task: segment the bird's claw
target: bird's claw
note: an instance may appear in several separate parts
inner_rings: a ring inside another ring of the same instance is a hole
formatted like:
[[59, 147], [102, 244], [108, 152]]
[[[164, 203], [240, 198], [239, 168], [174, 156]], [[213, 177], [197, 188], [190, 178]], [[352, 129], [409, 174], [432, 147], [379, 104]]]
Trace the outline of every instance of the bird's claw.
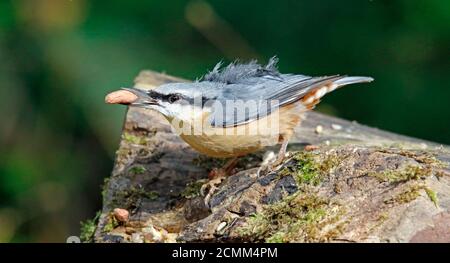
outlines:
[[261, 172], [266, 171], [269, 173], [277, 170], [279, 165], [281, 165], [285, 159], [287, 157], [283, 155], [281, 158], [280, 156], [276, 157], [273, 153], [274, 152], [268, 152], [263, 158], [263, 160], [258, 170], [257, 171], [257, 177], [259, 177], [261, 173]]
[[218, 188], [217, 186], [221, 184], [224, 179], [225, 179], [227, 174], [226, 173], [223, 169], [220, 169], [214, 168], [209, 174], [208, 176], [211, 180], [201, 186], [200, 191], [201, 195], [204, 196], [204, 201], [205, 205], [209, 208], [209, 202], [212, 196]]

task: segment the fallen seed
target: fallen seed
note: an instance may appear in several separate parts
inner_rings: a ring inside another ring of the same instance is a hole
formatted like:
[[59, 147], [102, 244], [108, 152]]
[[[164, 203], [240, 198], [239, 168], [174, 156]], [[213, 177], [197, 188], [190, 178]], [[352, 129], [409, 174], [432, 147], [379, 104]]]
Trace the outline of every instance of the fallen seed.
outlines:
[[337, 124], [331, 124], [332, 129], [337, 130], [341, 130], [342, 128], [342, 126]]
[[129, 212], [127, 210], [119, 208], [116, 208], [113, 210], [113, 214], [116, 219], [120, 222], [127, 222], [129, 218]]
[[318, 135], [319, 134], [323, 132], [323, 127], [321, 125], [317, 125], [315, 129], [315, 131]]
[[218, 226], [216, 230], [216, 232], [220, 232], [221, 231], [226, 227], [227, 223], [225, 222], [221, 222]]
[[314, 145], [306, 145], [304, 148], [305, 151], [313, 151], [320, 148], [318, 147], [320, 146]]

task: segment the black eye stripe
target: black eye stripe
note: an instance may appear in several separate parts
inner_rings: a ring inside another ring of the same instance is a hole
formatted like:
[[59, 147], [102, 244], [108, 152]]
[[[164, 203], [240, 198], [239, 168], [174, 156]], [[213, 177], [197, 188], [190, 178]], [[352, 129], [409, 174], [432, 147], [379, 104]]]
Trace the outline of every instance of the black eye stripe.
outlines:
[[[193, 104], [194, 102], [194, 98], [191, 98], [179, 93], [167, 94], [162, 94], [158, 92], [151, 90], [150, 89], [147, 93], [149, 97], [166, 102], [170, 102], [169, 99], [171, 96], [176, 95], [177, 95], [179, 99], [177, 100], [182, 100], [186, 101], [190, 104]], [[215, 100], [213, 99], [209, 99], [205, 97], [202, 97], [202, 105], [203, 107], [207, 100]]]
[[163, 97], [164, 95], [160, 93], [156, 92], [152, 90], [151, 90], [147, 92], [148, 96], [154, 99], [164, 100], [163, 99]]
[[180, 94], [162, 94], [158, 92], [151, 90], [146, 93], [152, 98], [168, 102], [171, 97], [172, 96], [176, 95], [180, 98], [183, 97], [185, 97]]

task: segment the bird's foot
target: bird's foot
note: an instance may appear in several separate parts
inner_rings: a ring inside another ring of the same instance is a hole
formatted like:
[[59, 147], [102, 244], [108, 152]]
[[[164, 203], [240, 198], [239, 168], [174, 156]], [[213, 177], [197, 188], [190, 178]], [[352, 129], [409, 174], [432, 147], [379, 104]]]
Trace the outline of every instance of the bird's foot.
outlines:
[[231, 159], [221, 168], [213, 168], [208, 175], [209, 181], [203, 185], [202, 186], [200, 190], [202, 196], [205, 196], [204, 201], [206, 206], [209, 207], [209, 202], [212, 196], [217, 189], [218, 189], [217, 186], [220, 185], [225, 178], [230, 175], [233, 174], [233, 170], [236, 166], [238, 162], [238, 157], [236, 157]]
[[[281, 136], [282, 144], [277, 155], [275, 160], [275, 155], [272, 151], [272, 157], [267, 159], [269, 160], [267, 162], [265, 158], [261, 166], [262, 169], [263, 165], [265, 162], [269, 164], [266, 165], [268, 171], [266, 172], [269, 173], [278, 169], [278, 166], [282, 164], [286, 156], [288, 143], [289, 139], [284, 136], [279, 135]], [[259, 176], [260, 170], [258, 170], [257, 176]]]
[[259, 177], [262, 171], [263, 172], [269, 173], [276, 170], [277, 170], [278, 166], [283, 163], [283, 162], [285, 158], [285, 154], [276, 156], [273, 151], [268, 151], [264, 156], [259, 168], [257, 172], [257, 177]]
[[210, 180], [201, 186], [200, 191], [201, 195], [204, 196], [204, 201], [205, 205], [209, 208], [209, 202], [212, 196], [218, 188], [217, 186], [219, 186], [222, 182], [228, 175], [227, 171], [221, 168], [213, 168], [208, 175], [208, 177]]

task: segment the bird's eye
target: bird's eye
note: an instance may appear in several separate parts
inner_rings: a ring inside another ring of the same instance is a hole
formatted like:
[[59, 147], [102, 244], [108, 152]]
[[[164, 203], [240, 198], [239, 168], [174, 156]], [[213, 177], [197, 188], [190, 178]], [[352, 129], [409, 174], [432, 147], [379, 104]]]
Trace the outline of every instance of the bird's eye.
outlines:
[[177, 94], [171, 94], [168, 98], [168, 102], [171, 103], [173, 103], [179, 100], [180, 98], [181, 97]]

